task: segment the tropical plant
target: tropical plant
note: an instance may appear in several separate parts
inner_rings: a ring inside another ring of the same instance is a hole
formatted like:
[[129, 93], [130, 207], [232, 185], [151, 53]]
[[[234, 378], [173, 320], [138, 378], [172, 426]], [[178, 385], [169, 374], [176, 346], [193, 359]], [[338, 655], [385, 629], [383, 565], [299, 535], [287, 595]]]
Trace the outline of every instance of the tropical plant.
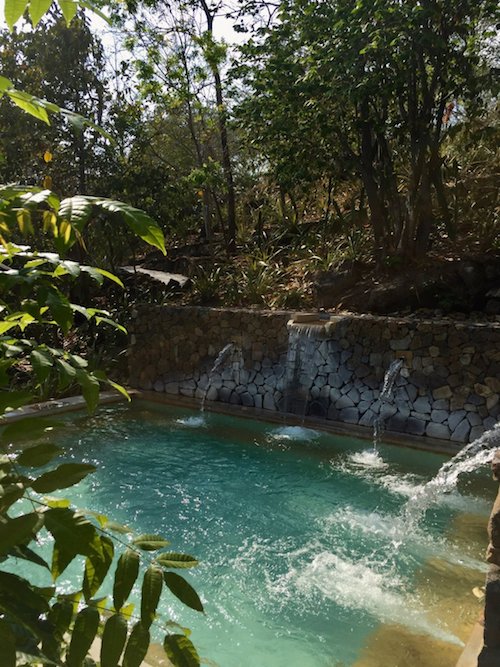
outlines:
[[[7, 418], [1, 438], [3, 454], [0, 460], [0, 557], [4, 566], [0, 570], [0, 633], [2, 640], [2, 665], [52, 664], [73, 667], [96, 664], [87, 655], [96, 636], [101, 634], [100, 666], [116, 666], [123, 656], [123, 667], [140, 666], [150, 644], [150, 628], [154, 620], [163, 585], [192, 609], [204, 610], [200, 598], [184, 578], [170, 570], [195, 566], [197, 561], [189, 555], [160, 551], [169, 543], [161, 537], [151, 535], [117, 539], [111, 532], [128, 533], [127, 529], [115, 525], [107, 517], [81, 512], [64, 499], [50, 499], [46, 495], [77, 484], [95, 469], [90, 464], [64, 463], [47, 470], [47, 464], [63, 452], [49, 441], [25, 446], [55, 426], [51, 420], [32, 418], [11, 423]], [[76, 313], [94, 322], [122, 328], [110, 319], [107, 312], [71, 303], [65, 293], [69, 282], [79, 280], [85, 274], [100, 283], [106, 278], [120, 283], [119, 279], [102, 269], [79, 264], [52, 252], [38, 252], [13, 240], [18, 236], [31, 236], [39, 222], [61, 252], [66, 252], [78, 239], [96, 207], [117, 213], [140, 238], [165, 252], [162, 234], [154, 221], [141, 211], [122, 203], [99, 198], [79, 196], [60, 201], [52, 191], [5, 185], [0, 191], [0, 371], [0, 416], [29, 402], [32, 394], [29, 388], [13, 391], [9, 387], [10, 377], [19, 365], [32, 367], [37, 387], [57, 378], [60, 388], [78, 384], [91, 411], [98, 405], [100, 384], [105, 383], [127, 395], [123, 388], [98, 371], [90, 371], [86, 360], [42, 339], [69, 333]], [[185, 633], [168, 633], [164, 639], [164, 650], [175, 665], [200, 663], [195, 649]], [[73, 594], [61, 594], [56, 585], [60, 576], [79, 554], [85, 558], [82, 581]], [[43, 588], [34, 585], [25, 570], [22, 577], [11, 572], [13, 558], [50, 571], [55, 585]], [[109, 608], [105, 597], [95, 598], [113, 564], [116, 547], [122, 550], [114, 571], [113, 604]], [[141, 559], [144, 567], [139, 615], [127, 601], [139, 575]], [[50, 534], [53, 542], [51, 565], [40, 554], [37, 545], [44, 532]], [[158, 551], [157, 556], [144, 560], [144, 552]]]

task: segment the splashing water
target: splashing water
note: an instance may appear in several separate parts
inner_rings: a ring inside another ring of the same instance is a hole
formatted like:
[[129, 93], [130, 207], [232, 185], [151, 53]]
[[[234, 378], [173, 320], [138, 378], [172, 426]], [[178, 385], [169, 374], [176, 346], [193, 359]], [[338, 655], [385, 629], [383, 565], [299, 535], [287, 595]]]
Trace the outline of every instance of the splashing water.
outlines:
[[381, 404], [380, 409], [380, 415], [374, 420], [373, 429], [373, 448], [376, 452], [384, 430], [385, 422], [385, 418], [382, 413], [383, 405], [394, 403], [394, 385], [402, 369], [404, 363], [404, 359], [395, 359], [390, 365], [385, 374], [383, 383], [379, 398]]
[[231, 341], [223, 347], [216, 358], [212, 368], [209, 372], [207, 382], [201, 402], [200, 411], [204, 412], [206, 399], [211, 383], [214, 374], [225, 365], [228, 363], [235, 363], [240, 368], [243, 363], [243, 358], [241, 348]]
[[500, 421], [493, 428], [487, 431], [481, 436], [458, 452], [453, 458], [442, 465], [436, 476], [426, 484], [418, 488], [408, 501], [403, 509], [403, 515], [410, 528], [416, 526], [427, 510], [441, 499], [443, 495], [450, 493], [455, 487], [460, 476], [473, 471], [491, 462], [494, 456], [495, 450], [500, 447]]
[[286, 426], [276, 429], [270, 436], [271, 438], [279, 440], [303, 441], [311, 441], [319, 438], [320, 434], [315, 430], [299, 426]]
[[203, 415], [195, 416], [177, 419], [176, 422], [181, 425], [193, 428], [198, 428], [206, 425], [206, 421]]

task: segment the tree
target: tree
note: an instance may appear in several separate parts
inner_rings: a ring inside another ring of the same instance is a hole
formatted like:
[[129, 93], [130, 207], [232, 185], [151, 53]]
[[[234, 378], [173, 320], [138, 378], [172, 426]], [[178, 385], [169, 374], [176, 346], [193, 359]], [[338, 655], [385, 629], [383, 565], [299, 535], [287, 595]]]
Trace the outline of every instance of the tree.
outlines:
[[[234, 252], [236, 235], [236, 196], [222, 72], [227, 46], [214, 38], [213, 27], [220, 7], [197, 1], [182, 3], [174, 7], [161, 1], [153, 3], [129, 3], [134, 12], [133, 34], [126, 44], [134, 50], [143, 97], [155, 105], [155, 117], [163, 116], [167, 127], [169, 117], [183, 123], [191, 140], [190, 152], [196, 162], [190, 178], [192, 186], [201, 193], [204, 237], [212, 238], [213, 217], [223, 230], [227, 251]], [[121, 25], [126, 25], [126, 16]]]
[[299, 168], [311, 178], [324, 171], [335, 178], [349, 170], [362, 180], [367, 197], [376, 258], [380, 263], [387, 255], [398, 253], [408, 258], [420, 257], [428, 250], [430, 237], [440, 222], [450, 236], [454, 231], [443, 181], [441, 144], [453, 120], [453, 105], [463, 107], [469, 115], [480, 113], [483, 92], [492, 86], [492, 69], [482, 56], [481, 47], [498, 14], [497, 3], [486, 0], [450, 4], [443, 1], [395, 2], [360, 0], [354, 5], [346, 0], [315, 1], [291, 0], [280, 3], [279, 19], [270, 28], [261, 28], [242, 51], [248, 62], [238, 69], [248, 93], [240, 105], [240, 116], [256, 143], [274, 160], [278, 170]]

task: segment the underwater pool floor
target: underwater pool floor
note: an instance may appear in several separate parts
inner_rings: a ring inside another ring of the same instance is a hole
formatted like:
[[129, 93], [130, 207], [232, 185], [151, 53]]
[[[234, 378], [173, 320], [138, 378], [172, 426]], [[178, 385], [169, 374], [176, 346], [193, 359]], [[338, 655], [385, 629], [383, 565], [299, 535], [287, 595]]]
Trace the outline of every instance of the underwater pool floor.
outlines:
[[[208, 413], [201, 415], [179, 408], [166, 408], [138, 402], [131, 408], [123, 406], [103, 408], [93, 417], [74, 415], [56, 434], [69, 459], [94, 463], [99, 470], [66, 494], [75, 505], [104, 513], [141, 533], [159, 533], [171, 540], [171, 549], [198, 556], [201, 566], [185, 574], [204, 600], [205, 615], [197, 614], [163, 595], [162, 615], [192, 629], [191, 638], [208, 665], [234, 667], [453, 667], [481, 608], [471, 589], [484, 583], [485, 524], [495, 489], [484, 474], [473, 474], [426, 512], [425, 520], [409, 529], [402, 510], [411, 496], [437, 472], [445, 456], [382, 444], [377, 455], [366, 441], [303, 429]], [[76, 583], [69, 568], [62, 584], [69, 591]]]

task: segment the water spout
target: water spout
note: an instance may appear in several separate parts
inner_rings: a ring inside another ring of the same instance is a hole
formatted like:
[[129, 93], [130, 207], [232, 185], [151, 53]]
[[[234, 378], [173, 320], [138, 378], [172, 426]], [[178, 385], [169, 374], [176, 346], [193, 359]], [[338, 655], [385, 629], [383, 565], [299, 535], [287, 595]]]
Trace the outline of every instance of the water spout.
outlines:
[[207, 383], [201, 400], [200, 411], [204, 413], [205, 404], [208, 392], [215, 373], [228, 364], [234, 364], [239, 370], [243, 363], [242, 349], [233, 342], [230, 342], [221, 349], [210, 371], [209, 371]]
[[429, 508], [438, 502], [441, 497], [450, 492], [455, 488], [459, 478], [464, 474], [471, 472], [493, 461], [496, 449], [500, 447], [500, 421], [493, 428], [487, 431], [477, 439], [463, 448], [451, 459], [443, 464], [434, 478], [419, 488], [409, 499], [403, 509], [402, 515], [408, 526], [416, 526]]
[[388, 369], [385, 374], [383, 383], [379, 398], [380, 403], [381, 403], [379, 416], [374, 420], [373, 427], [373, 450], [378, 452], [378, 447], [384, 430], [386, 418], [384, 416], [382, 412], [384, 405], [392, 404], [394, 401], [394, 385], [403, 367], [404, 361], [403, 359], [397, 359], [392, 361]]

